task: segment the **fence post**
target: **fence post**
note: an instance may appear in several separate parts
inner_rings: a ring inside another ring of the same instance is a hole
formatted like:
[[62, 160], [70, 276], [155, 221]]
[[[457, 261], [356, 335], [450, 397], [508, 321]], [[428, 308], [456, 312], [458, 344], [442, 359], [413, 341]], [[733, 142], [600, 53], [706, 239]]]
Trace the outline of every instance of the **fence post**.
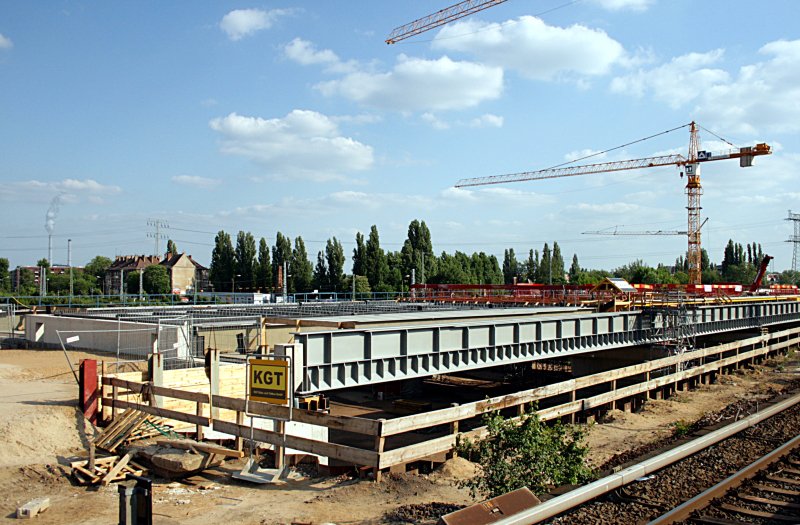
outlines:
[[[450, 454], [448, 459], [457, 457], [458, 454], [457, 449], [457, 438], [459, 431], [459, 421], [455, 420], [450, 423], [450, 427], [449, 429], [451, 434], [456, 438], [456, 442]], [[451, 408], [459, 407], [459, 404], [457, 403], [451, 403]], [[524, 407], [524, 405], [519, 405]]]
[[[163, 365], [162, 355], [158, 353], [150, 355], [149, 362], [149, 378], [154, 386], [164, 386], [164, 381], [163, 374], [164, 370]], [[151, 395], [151, 404], [155, 407], [163, 408], [163, 400], [162, 396]]]
[[80, 407], [84, 415], [93, 425], [97, 425], [98, 401], [97, 360], [85, 359], [80, 362], [80, 381]]
[[380, 466], [381, 456], [384, 450], [385, 444], [385, 436], [383, 436], [383, 427], [386, 420], [383, 417], [377, 420], [379, 424], [377, 432], [375, 436], [374, 447], [377, 454], [377, 459], [376, 464], [373, 468], [374, 478], [375, 482], [380, 482], [382, 478], [382, 474]]
[[[220, 391], [220, 357], [218, 349], [209, 349], [210, 357], [210, 367], [209, 372], [210, 390], [211, 398], [216, 395], [219, 395]], [[212, 403], [210, 406], [210, 412], [209, 417], [212, 419], [219, 419], [219, 408]]]
[[[198, 423], [196, 426], [196, 441], [202, 441], [203, 437], [203, 425]], [[198, 400], [196, 410], [196, 414], [199, 418], [203, 416], [203, 407], [204, 403]]]

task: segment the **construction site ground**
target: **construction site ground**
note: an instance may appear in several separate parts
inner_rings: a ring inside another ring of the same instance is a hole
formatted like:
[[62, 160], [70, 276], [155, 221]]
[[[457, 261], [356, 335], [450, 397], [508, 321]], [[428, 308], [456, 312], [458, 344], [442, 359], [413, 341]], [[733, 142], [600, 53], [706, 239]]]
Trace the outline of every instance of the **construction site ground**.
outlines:
[[[116, 485], [88, 488], [75, 485], [69, 476], [68, 461], [86, 456], [87, 438], [93, 432], [76, 408], [77, 385], [63, 352], [45, 350], [1, 350], [0, 357], [0, 514], [4, 520], [14, 519], [16, 508], [35, 498], [50, 497], [50, 509], [35, 518], [40, 523], [114, 524], [118, 518], [118, 495]], [[221, 522], [263, 524], [296, 523], [398, 523], [388, 516], [402, 506], [410, 520], [422, 522], [423, 513], [413, 520], [415, 504], [445, 503], [463, 506], [474, 502], [467, 490], [457, 486], [457, 481], [475, 473], [475, 465], [457, 457], [430, 474], [386, 476], [381, 483], [344, 477], [320, 477], [311, 472], [299, 471], [283, 486], [255, 486], [234, 480], [229, 476], [242, 465], [235, 461], [181, 481], [155, 480], [153, 503], [154, 521], [161, 524], [177, 523], [216, 524]], [[610, 412], [601, 423], [592, 425], [589, 436], [591, 462], [598, 467], [614, 456], [672, 435], [676, 428], [743, 399], [765, 398], [800, 375], [800, 364], [796, 356], [791, 356], [721, 378], [718, 383], [679, 393], [668, 400], [648, 401], [639, 413]], [[71, 352], [70, 359], [75, 365], [83, 355]]]

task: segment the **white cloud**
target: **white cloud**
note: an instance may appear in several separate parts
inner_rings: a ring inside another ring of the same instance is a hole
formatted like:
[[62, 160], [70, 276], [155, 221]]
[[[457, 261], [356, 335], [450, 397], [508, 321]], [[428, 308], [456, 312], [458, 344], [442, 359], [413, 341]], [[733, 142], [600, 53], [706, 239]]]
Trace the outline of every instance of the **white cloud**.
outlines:
[[450, 124], [440, 119], [432, 113], [423, 113], [420, 118], [425, 122], [435, 129], [441, 130], [450, 129]]
[[352, 72], [357, 70], [358, 64], [354, 61], [343, 62], [336, 53], [329, 49], [317, 50], [313, 43], [300, 38], [296, 38], [284, 46], [284, 52], [287, 58], [303, 66], [320, 65], [325, 66], [327, 71], [342, 73]]
[[504, 123], [504, 117], [496, 115], [487, 113], [476, 118], [471, 121], [470, 124], [471, 127], [479, 128], [486, 127], [494, 127], [499, 128], [503, 127]]
[[454, 127], [486, 128], [490, 127], [499, 128], [503, 126], [504, 122], [504, 117], [492, 114], [485, 114], [467, 121], [461, 120], [455, 120], [451, 122], [443, 120], [439, 116], [432, 113], [426, 112], [419, 117], [426, 123], [435, 129], [444, 130]]
[[766, 60], [741, 67], [737, 75], [709, 67], [722, 60], [724, 51], [720, 49], [704, 53], [692, 53], [674, 58], [670, 62], [648, 70], [641, 69], [635, 73], [613, 79], [611, 85], [612, 91], [639, 97], [651, 94], [654, 99], [662, 101], [675, 108], [694, 102], [693, 114], [700, 120], [728, 133], [757, 135], [765, 131], [781, 133], [800, 131], [800, 105], [796, 104], [800, 96], [800, 40], [777, 40], [760, 47], [759, 53], [766, 56]]
[[517, 206], [538, 206], [555, 202], [552, 196], [532, 192], [528, 192], [499, 186], [491, 186], [477, 189], [453, 188], [447, 188], [440, 193], [441, 200], [445, 203], [450, 203], [457, 205], [480, 202], [480, 206], [506, 206], [510, 204]]
[[502, 24], [485, 22], [475, 19], [461, 21], [444, 27], [437, 35], [432, 45], [436, 49], [466, 53], [478, 57], [483, 63], [515, 70], [527, 77], [538, 80], [550, 80], [573, 76], [593, 76], [606, 74], [612, 66], [625, 58], [625, 51], [622, 45], [601, 30], [591, 29], [581, 25], [574, 25], [566, 28], [549, 26], [540, 19], [532, 16], [523, 16], [516, 20], [510, 20]]
[[118, 186], [102, 184], [93, 179], [75, 179], [70, 178], [51, 182], [36, 180], [10, 182], [0, 186], [0, 199], [5, 200], [38, 201], [49, 200], [58, 194], [64, 202], [77, 203], [83, 198], [95, 202], [102, 202], [103, 198], [121, 193], [122, 189]]
[[641, 207], [636, 204], [621, 202], [615, 202], [617, 203], [600, 204], [578, 203], [580, 204], [566, 206], [566, 209], [570, 210], [585, 211], [593, 213], [614, 214], [626, 214], [640, 211]]
[[9, 49], [13, 48], [13, 43], [10, 38], [7, 37], [0, 33], [0, 49]]
[[636, 72], [613, 79], [611, 86], [612, 92], [641, 97], [651, 91], [654, 99], [667, 103], [671, 108], [677, 108], [695, 99], [715, 85], [726, 82], [729, 78], [728, 73], [720, 69], [712, 69], [707, 67], [719, 62], [724, 54], [724, 50], [719, 49], [704, 53], [691, 53], [673, 58], [670, 62], [648, 70], [641, 69]]
[[641, 12], [646, 10], [655, 3], [655, 0], [592, 0], [592, 3], [596, 4], [605, 9], [612, 11], [629, 10]]
[[341, 96], [367, 106], [383, 109], [401, 111], [437, 111], [462, 109], [475, 106], [484, 101], [496, 99], [501, 95], [503, 87], [503, 72], [501, 68], [470, 62], [452, 60], [445, 56], [433, 61], [400, 55], [392, 72], [376, 73], [364, 71], [352, 72], [339, 79], [319, 83], [315, 87], [325, 96]]
[[183, 175], [171, 177], [172, 182], [180, 185], [189, 186], [205, 189], [211, 188], [217, 186], [222, 182], [218, 179], [208, 178], [199, 176]]
[[594, 163], [598, 162], [603, 159], [607, 157], [606, 153], [597, 150], [589, 149], [581, 149], [572, 151], [564, 155], [564, 159], [569, 162], [575, 161], [577, 159], [584, 159], [588, 157], [592, 160], [586, 159], [587, 162]]
[[267, 119], [239, 115], [234, 113], [210, 121], [209, 126], [222, 135], [221, 149], [222, 153], [244, 156], [265, 167], [271, 177], [294, 177], [319, 181], [343, 178], [342, 174], [369, 169], [374, 161], [372, 148], [351, 138], [341, 136], [336, 123], [325, 115], [310, 110], [294, 110], [282, 118]]
[[279, 17], [290, 14], [292, 10], [284, 9], [278, 9], [267, 11], [259, 9], [239, 9], [228, 12], [220, 21], [220, 27], [228, 36], [230, 40], [237, 41], [258, 31], [270, 28]]
[[775, 132], [800, 132], [800, 106], [797, 102], [800, 98], [800, 40], [789, 41], [779, 40], [765, 45], [758, 51], [769, 58], [765, 61], [741, 67], [735, 79], [729, 82], [720, 82], [706, 90], [700, 100], [697, 110], [698, 118], [705, 122], [712, 121], [726, 132], [756, 134], [764, 130]]

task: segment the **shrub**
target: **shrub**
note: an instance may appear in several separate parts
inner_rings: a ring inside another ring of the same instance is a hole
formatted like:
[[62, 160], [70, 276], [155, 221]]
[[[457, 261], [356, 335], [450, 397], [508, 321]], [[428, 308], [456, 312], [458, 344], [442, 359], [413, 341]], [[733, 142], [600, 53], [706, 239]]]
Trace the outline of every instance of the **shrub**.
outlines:
[[584, 463], [589, 448], [585, 444], [585, 430], [575, 425], [564, 425], [560, 421], [548, 426], [540, 420], [534, 408], [517, 419], [505, 419], [499, 412], [486, 413], [483, 419], [489, 434], [487, 438], [478, 442], [466, 441], [458, 447], [459, 454], [481, 466], [481, 472], [473, 478], [462, 482], [462, 486], [468, 487], [473, 497], [480, 495], [491, 498], [526, 486], [535, 493], [542, 493], [555, 486], [585, 482], [592, 477], [592, 470]]

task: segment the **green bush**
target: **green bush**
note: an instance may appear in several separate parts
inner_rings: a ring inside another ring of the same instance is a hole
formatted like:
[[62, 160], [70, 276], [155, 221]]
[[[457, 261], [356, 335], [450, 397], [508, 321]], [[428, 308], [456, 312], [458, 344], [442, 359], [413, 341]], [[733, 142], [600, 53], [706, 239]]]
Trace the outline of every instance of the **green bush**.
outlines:
[[487, 438], [478, 442], [467, 441], [459, 445], [458, 454], [481, 465], [481, 472], [475, 477], [461, 483], [469, 489], [473, 497], [481, 496], [491, 498], [526, 486], [535, 493], [542, 493], [555, 486], [580, 483], [590, 480], [594, 472], [584, 463], [589, 449], [585, 444], [585, 429], [574, 425], [565, 425], [560, 422], [549, 425], [541, 422], [535, 409], [531, 409], [517, 420], [504, 418], [499, 412], [486, 413], [483, 419], [489, 434]]

